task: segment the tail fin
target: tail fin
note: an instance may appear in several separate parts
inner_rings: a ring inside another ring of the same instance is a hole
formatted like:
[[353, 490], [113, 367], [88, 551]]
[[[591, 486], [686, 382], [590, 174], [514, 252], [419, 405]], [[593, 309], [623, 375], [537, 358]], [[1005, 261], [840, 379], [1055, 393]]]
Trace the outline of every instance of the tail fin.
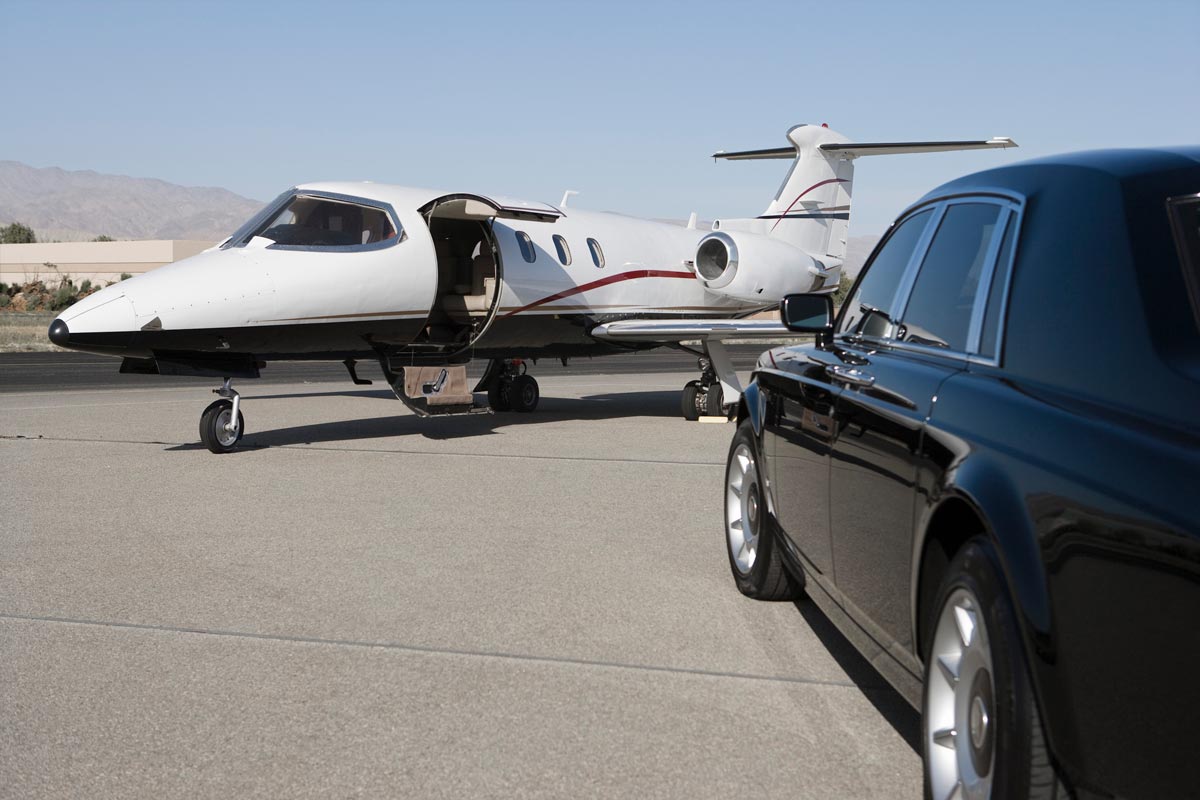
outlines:
[[845, 257], [855, 158], [866, 155], [932, 152], [1017, 146], [1011, 139], [997, 137], [989, 140], [893, 143], [853, 143], [846, 137], [824, 126], [798, 125], [786, 132], [790, 147], [735, 152], [718, 151], [712, 157], [729, 160], [774, 159], [791, 159], [793, 163], [774, 199], [756, 220], [722, 220], [722, 227], [744, 227], [791, 244], [831, 267], [841, 264]]

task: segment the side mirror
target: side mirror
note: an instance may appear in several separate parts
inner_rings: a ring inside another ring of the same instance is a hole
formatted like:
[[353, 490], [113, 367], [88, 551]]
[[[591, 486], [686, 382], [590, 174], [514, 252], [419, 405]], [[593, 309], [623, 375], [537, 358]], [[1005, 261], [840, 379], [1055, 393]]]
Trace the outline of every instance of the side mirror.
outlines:
[[833, 301], [831, 296], [826, 294], [795, 294], [784, 297], [780, 304], [781, 320], [789, 330], [801, 333], [811, 333], [828, 336], [832, 334], [833, 318]]

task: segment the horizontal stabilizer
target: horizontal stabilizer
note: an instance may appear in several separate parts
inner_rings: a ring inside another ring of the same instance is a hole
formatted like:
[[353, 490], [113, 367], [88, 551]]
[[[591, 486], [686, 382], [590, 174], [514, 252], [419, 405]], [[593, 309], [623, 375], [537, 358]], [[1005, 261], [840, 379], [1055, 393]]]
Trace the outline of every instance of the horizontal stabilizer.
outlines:
[[783, 159], [794, 159], [798, 153], [795, 147], [783, 147], [731, 152], [718, 151], [711, 156], [715, 159], [736, 160]]
[[849, 155], [854, 157], [870, 155], [902, 154], [1016, 147], [1017, 145], [1012, 139], [1005, 137], [994, 137], [987, 140], [914, 142], [858, 143], [827, 143], [819, 145], [820, 150], [828, 152], [832, 151]]
[[605, 341], [630, 342], [676, 342], [692, 340], [720, 340], [734, 338], [775, 338], [796, 336], [778, 320], [694, 319], [646, 319], [617, 321], [600, 325], [590, 331], [592, 337]]

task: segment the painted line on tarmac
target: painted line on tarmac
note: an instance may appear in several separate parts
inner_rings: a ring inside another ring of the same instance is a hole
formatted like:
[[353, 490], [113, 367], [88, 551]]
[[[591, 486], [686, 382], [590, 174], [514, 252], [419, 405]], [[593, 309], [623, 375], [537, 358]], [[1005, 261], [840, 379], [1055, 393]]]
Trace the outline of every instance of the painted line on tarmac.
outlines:
[[[350, 453], [434, 457], [449, 457], [591, 463], [724, 468], [725, 462], [684, 461], [672, 460], [574, 456], [551, 456], [524, 454], [447, 452], [426, 450], [353, 447], [324, 447], [308, 444], [257, 445], [243, 442], [234, 452], [248, 453], [275, 450], [293, 450], [335, 453]], [[206, 449], [204, 445], [197, 442], [172, 442], [162, 441], [95, 439], [76, 437], [55, 437], [39, 435], [0, 434], [0, 441], [14, 441], [166, 446], [189, 450], [201, 451]]]
[[168, 633], [272, 642], [391, 651], [418, 654], [453, 656], [556, 665], [578, 666], [626, 671], [659, 673], [761, 682], [849, 688], [864, 692], [891, 692], [886, 686], [861, 687], [852, 681], [827, 680], [682, 667], [674, 667], [589, 659], [458, 648], [449, 648], [393, 642], [376, 642], [280, 634], [269, 634], [225, 629], [146, 624], [6, 613], [0, 613], [0, 620], [9, 620], [104, 628], [117, 630]]

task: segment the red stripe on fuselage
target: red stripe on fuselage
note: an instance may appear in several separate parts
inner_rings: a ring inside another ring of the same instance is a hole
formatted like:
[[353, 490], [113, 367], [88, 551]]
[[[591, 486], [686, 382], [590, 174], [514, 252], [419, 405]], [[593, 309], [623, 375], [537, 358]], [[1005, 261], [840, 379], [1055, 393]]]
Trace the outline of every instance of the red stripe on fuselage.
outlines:
[[801, 198], [813, 190], [820, 187], [831, 183], [846, 182], [846, 179], [837, 179], [836, 178], [822, 181], [807, 188], [798, 195], [787, 208], [771, 228], [771, 232], [777, 227], [782, 218], [787, 215]]
[[636, 270], [608, 276], [586, 284], [580, 285], [546, 297], [521, 307], [504, 315], [508, 317], [563, 298], [604, 286], [624, 281], [645, 278], [694, 278], [693, 273], [661, 270]]

